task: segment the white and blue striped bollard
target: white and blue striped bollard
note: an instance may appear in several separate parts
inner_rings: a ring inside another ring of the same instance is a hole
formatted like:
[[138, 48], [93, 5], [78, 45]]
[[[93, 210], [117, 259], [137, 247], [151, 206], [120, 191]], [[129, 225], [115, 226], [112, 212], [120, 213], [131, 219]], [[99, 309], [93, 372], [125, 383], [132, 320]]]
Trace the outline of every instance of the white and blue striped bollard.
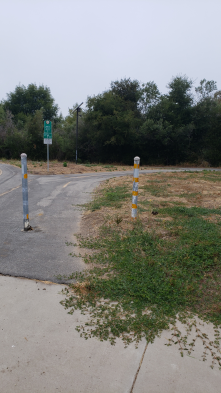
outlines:
[[21, 154], [21, 158], [22, 178], [22, 186], [23, 206], [23, 215], [24, 231], [26, 231], [30, 229], [29, 220], [29, 216], [28, 197], [28, 184], [27, 165], [27, 155], [24, 153]]
[[136, 219], [137, 215], [137, 209], [138, 193], [139, 175], [140, 161], [140, 157], [135, 157], [134, 160], [134, 167], [133, 182], [132, 201], [132, 208], [131, 219], [134, 220]]

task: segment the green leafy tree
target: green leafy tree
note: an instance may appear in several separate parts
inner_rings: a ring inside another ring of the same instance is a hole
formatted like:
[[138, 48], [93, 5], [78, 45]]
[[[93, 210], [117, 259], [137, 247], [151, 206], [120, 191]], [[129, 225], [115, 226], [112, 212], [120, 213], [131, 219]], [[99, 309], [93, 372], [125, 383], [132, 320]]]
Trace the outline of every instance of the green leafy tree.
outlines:
[[125, 161], [132, 157], [135, 152], [135, 148], [138, 128], [141, 120], [137, 115], [138, 111], [135, 104], [131, 105], [131, 100], [127, 99], [123, 96], [116, 93], [116, 91], [111, 90], [94, 97], [89, 97], [87, 103], [87, 111], [84, 117], [84, 129], [80, 137], [81, 147], [85, 159], [100, 161]]
[[[216, 124], [218, 120], [217, 113], [219, 105], [219, 90], [214, 95], [214, 91], [217, 90], [216, 82], [212, 81], [206, 81], [206, 79], [200, 80], [200, 84], [195, 90], [197, 94], [197, 98], [196, 103], [193, 109], [193, 120], [195, 125], [195, 129], [193, 137], [192, 146], [193, 155], [197, 157], [198, 161], [204, 161], [215, 162], [212, 156], [212, 148], [214, 133], [216, 134], [215, 143], [218, 143], [219, 139], [219, 134], [214, 130], [218, 127]], [[214, 156], [218, 157], [217, 152]]]
[[26, 137], [26, 133], [19, 130], [18, 129], [14, 123], [13, 118], [13, 116], [11, 112], [6, 110], [1, 120], [0, 129], [1, 140], [0, 143], [0, 150], [1, 156], [3, 156], [9, 159], [12, 158], [20, 158], [20, 154], [22, 153], [22, 150], [25, 151], [27, 139]]
[[211, 97], [211, 93], [213, 93], [216, 89], [217, 91], [217, 86], [216, 82], [212, 80], [210, 81], [206, 81], [206, 79], [204, 79], [200, 81], [200, 85], [194, 89], [199, 97], [200, 100], [204, 100], [206, 98]]
[[127, 103], [133, 111], [138, 111], [138, 105], [140, 98], [142, 94], [142, 90], [138, 81], [137, 80], [131, 81], [131, 79], [130, 78], [126, 79], [126, 78], [119, 81], [117, 81], [111, 82], [111, 90], [114, 95], [119, 97]]
[[29, 84], [27, 88], [24, 86], [17, 86], [14, 92], [10, 92], [7, 96], [7, 100], [3, 101], [3, 106], [5, 110], [9, 110], [13, 114], [15, 122], [19, 121], [25, 123], [28, 116], [34, 116], [35, 112], [42, 109], [43, 113], [43, 119], [53, 120], [57, 116], [58, 110], [58, 106], [54, 103], [54, 99], [51, 95], [50, 89], [42, 85], [38, 87], [36, 84]]
[[131, 157], [139, 152], [136, 150], [137, 144], [137, 135], [139, 127], [142, 121], [141, 112], [139, 106], [139, 101], [142, 94], [142, 90], [137, 80], [132, 81], [129, 77], [129, 79], [122, 79], [119, 81], [111, 82], [110, 90], [94, 97], [89, 97], [87, 101], [87, 110], [83, 117], [83, 123], [81, 132], [79, 134], [79, 154], [82, 154], [83, 159], [102, 161], [131, 161]]
[[[68, 160], [74, 160], [75, 156], [76, 138], [76, 131], [77, 111], [74, 109], [78, 106], [77, 102], [72, 108], [69, 108], [69, 112], [67, 116], [65, 118], [62, 124], [62, 134], [61, 149], [63, 153], [63, 157]], [[81, 112], [81, 114], [78, 118], [78, 130], [80, 134], [81, 129], [83, 112]]]
[[156, 84], [152, 81], [153, 82], [147, 82], [146, 84], [142, 84], [141, 93], [139, 100], [139, 105], [141, 112], [146, 116], [151, 108], [152, 107], [158, 104], [160, 99], [161, 95]]
[[6, 136], [6, 114], [5, 112], [2, 104], [0, 104], [0, 156], [3, 156], [5, 138]]
[[175, 127], [181, 127], [190, 123], [191, 121], [191, 112], [193, 101], [193, 96], [191, 91], [193, 82], [185, 76], [178, 76], [170, 80], [172, 81], [168, 84], [169, 92], [167, 97], [168, 101], [167, 112], [167, 120], [171, 122]]
[[5, 118], [5, 111], [2, 104], [0, 104], [0, 124], [2, 124], [4, 122]]
[[214, 100], [218, 102], [221, 102], [221, 90], [219, 90], [215, 92], [214, 95]]
[[144, 155], [146, 153], [151, 161], [168, 164], [174, 164], [187, 159], [189, 153], [194, 126], [192, 119], [192, 111], [193, 99], [191, 91], [192, 85], [192, 81], [185, 76], [178, 76], [173, 78], [167, 86], [169, 90], [168, 94], [160, 96], [157, 88], [154, 84], [147, 86], [147, 91], [152, 101], [147, 105], [146, 118], [140, 130], [140, 139], [144, 143], [140, 146]]
[[28, 147], [28, 156], [33, 159], [40, 159], [44, 158], [45, 154], [45, 146], [43, 143], [43, 132], [44, 128], [43, 117], [43, 109], [39, 109], [41, 110], [36, 110], [33, 116], [29, 116], [26, 124], [26, 128]]

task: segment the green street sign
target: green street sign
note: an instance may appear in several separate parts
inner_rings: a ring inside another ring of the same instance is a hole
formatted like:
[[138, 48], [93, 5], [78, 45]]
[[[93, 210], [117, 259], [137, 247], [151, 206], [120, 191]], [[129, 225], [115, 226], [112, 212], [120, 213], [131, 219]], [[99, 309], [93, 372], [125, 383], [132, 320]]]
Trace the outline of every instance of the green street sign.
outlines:
[[52, 125], [51, 121], [47, 120], [48, 121], [44, 121], [44, 138], [52, 138]]
[[51, 121], [47, 120], [45, 121], [44, 122], [44, 144], [52, 144], [52, 125]]

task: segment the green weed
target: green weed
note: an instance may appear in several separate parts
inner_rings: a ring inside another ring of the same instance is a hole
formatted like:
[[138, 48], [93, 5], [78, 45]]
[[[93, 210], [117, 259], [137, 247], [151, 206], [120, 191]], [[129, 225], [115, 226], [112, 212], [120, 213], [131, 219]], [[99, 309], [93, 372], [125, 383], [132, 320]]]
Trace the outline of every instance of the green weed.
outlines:
[[117, 186], [115, 187], [110, 187], [105, 190], [102, 191], [102, 195], [94, 200], [90, 203], [87, 206], [88, 209], [94, 211], [99, 209], [103, 206], [108, 206], [118, 208], [122, 207], [121, 206], [123, 201], [127, 198], [131, 197], [131, 193], [128, 192], [128, 188], [125, 186]]
[[123, 218], [121, 216], [117, 215], [115, 219], [116, 224], [119, 225], [123, 220]]
[[118, 168], [113, 165], [103, 165], [102, 167], [109, 170], [109, 171], [113, 171], [118, 170], [116, 169]]
[[219, 173], [215, 174], [217, 175], [211, 176], [204, 176], [203, 179], [211, 182], [219, 182], [221, 181], [221, 177]]
[[68, 246], [77, 246], [77, 243], [67, 242], [64, 243]]
[[167, 194], [167, 189], [168, 185], [160, 185], [158, 184], [163, 182], [161, 181], [151, 181], [147, 184], [145, 185], [140, 187], [140, 189], [145, 191], [152, 195], [157, 197], [160, 196], [166, 196]]
[[177, 206], [173, 207], [163, 208], [159, 211], [163, 214], [169, 215], [172, 217], [180, 217], [184, 216], [188, 217], [207, 216], [213, 214], [221, 215], [221, 209], [211, 209], [199, 207], [190, 207], [190, 208], [183, 206]]
[[198, 193], [181, 193], [183, 194], [175, 195], [174, 193], [174, 196], [176, 196], [180, 198], [194, 198], [202, 194]]
[[[126, 344], [134, 340], [138, 342], [143, 336], [150, 342], [163, 329], [167, 328], [169, 323], [173, 322], [177, 313], [185, 310], [198, 311], [198, 304], [211, 280], [210, 276], [205, 278], [205, 273], [213, 272], [213, 280], [217, 288], [221, 286], [220, 277], [215, 277], [215, 272], [221, 268], [221, 241], [220, 232], [215, 225], [197, 217], [192, 217], [188, 220], [182, 219], [181, 221], [167, 224], [167, 229], [176, 239], [172, 241], [162, 240], [154, 232], [150, 233], [144, 231], [140, 222], [136, 223], [133, 230], [124, 234], [118, 225], [114, 230], [104, 226], [98, 239], [80, 239], [80, 246], [97, 250], [96, 254], [85, 258], [85, 262], [96, 263], [96, 267], [80, 275], [76, 274], [70, 277], [87, 283], [88, 293], [82, 297], [67, 298], [64, 303], [65, 307], [74, 309], [80, 308], [89, 313], [91, 319], [87, 324], [87, 328], [78, 327], [84, 337], [96, 336], [102, 339], [108, 339], [113, 343], [116, 337], [121, 337]], [[221, 323], [221, 314], [206, 316], [217, 323]], [[209, 295], [204, 308], [208, 308], [208, 304], [215, 301]], [[221, 291], [217, 296], [216, 302], [221, 305]], [[177, 230], [178, 225], [181, 229]]]
[[[169, 324], [174, 324], [178, 314], [185, 319], [194, 312], [204, 319], [212, 322], [217, 326], [221, 325], [221, 220], [215, 223], [207, 220], [211, 215], [221, 216], [221, 209], [212, 209], [201, 207], [187, 207], [179, 203], [163, 201], [158, 204], [147, 199], [139, 203], [138, 208], [140, 212], [152, 209], [157, 209], [158, 215], [154, 222], [157, 228], [161, 227], [164, 231], [164, 235], [150, 227], [146, 230], [141, 221], [134, 222], [132, 230], [124, 229], [119, 225], [124, 218], [119, 215], [115, 216], [115, 223], [113, 227], [104, 224], [96, 238], [78, 238], [80, 247], [95, 251], [85, 256], [84, 261], [93, 267], [82, 273], [75, 273], [68, 278], [75, 279], [79, 285], [71, 284], [74, 289], [62, 303], [71, 315], [77, 308], [89, 316], [85, 325], [78, 326], [77, 329], [85, 339], [93, 336], [103, 340], [109, 340], [113, 345], [117, 337], [121, 338], [126, 345], [133, 341], [138, 343], [144, 336], [149, 343], [164, 329], [168, 328]], [[119, 207], [124, 200], [131, 197], [128, 186], [109, 187], [107, 182], [105, 190], [88, 205], [88, 209], [95, 210], [104, 206]], [[168, 185], [160, 182], [150, 182], [142, 188], [155, 194], [166, 192]], [[163, 220], [169, 216], [171, 220]]]

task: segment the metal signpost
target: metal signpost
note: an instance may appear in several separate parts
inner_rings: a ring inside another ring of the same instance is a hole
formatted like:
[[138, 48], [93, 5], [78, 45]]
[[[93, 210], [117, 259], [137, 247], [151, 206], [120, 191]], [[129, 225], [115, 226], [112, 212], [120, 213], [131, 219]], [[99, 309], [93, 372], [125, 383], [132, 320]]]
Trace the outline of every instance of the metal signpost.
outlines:
[[52, 125], [51, 121], [47, 120], [45, 121], [44, 122], [44, 144], [47, 144], [47, 168], [49, 172], [49, 144], [52, 144]]

